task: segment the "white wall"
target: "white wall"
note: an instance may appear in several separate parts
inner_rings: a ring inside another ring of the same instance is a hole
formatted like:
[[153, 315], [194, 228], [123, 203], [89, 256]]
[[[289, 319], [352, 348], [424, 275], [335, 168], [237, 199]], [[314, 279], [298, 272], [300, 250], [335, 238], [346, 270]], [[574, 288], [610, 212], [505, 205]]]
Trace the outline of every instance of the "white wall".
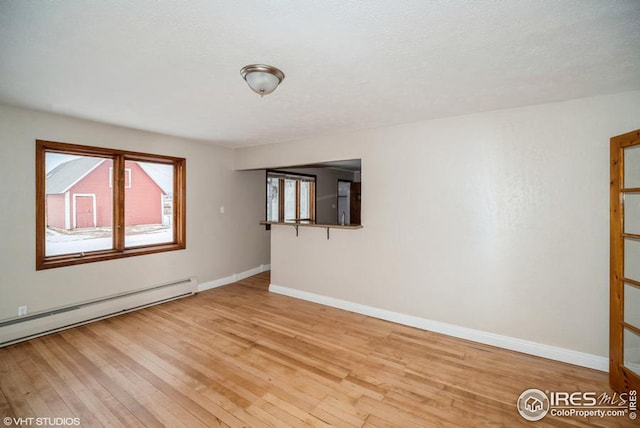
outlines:
[[239, 150], [234, 161], [237, 169], [256, 168], [356, 158], [362, 158], [362, 230], [333, 230], [328, 241], [322, 229], [301, 229], [299, 239], [289, 227], [272, 227], [272, 284], [450, 324], [600, 356], [608, 355], [609, 173], [609, 137], [640, 128], [640, 91], [621, 94], [470, 115]]
[[[232, 170], [233, 153], [229, 150], [198, 142], [0, 105], [0, 181], [3, 187], [0, 215], [0, 319], [17, 316], [17, 305], [27, 305], [30, 312], [40, 311], [130, 290], [147, 287], [193, 276], [201, 283], [233, 275], [269, 262], [269, 234], [259, 225], [264, 209], [264, 174], [260, 172], [237, 172]], [[35, 271], [35, 139], [41, 139], [185, 157], [187, 161], [187, 249], [183, 250], [39, 271]], [[218, 213], [221, 205], [225, 205], [225, 214]]]

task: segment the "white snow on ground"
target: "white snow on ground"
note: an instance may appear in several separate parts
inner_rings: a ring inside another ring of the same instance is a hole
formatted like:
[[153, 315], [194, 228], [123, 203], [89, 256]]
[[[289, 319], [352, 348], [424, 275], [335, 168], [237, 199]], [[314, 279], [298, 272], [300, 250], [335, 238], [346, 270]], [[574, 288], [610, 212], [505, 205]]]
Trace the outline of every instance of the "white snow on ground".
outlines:
[[[56, 232], [48, 229], [46, 240], [46, 256], [52, 256], [64, 254], [70, 254], [108, 249], [112, 248], [112, 236], [104, 237], [104, 231], [98, 238], [89, 232], [85, 234], [65, 234]], [[138, 234], [125, 236], [125, 246], [131, 246], [144, 245], [171, 242], [173, 241], [173, 232], [171, 228], [163, 229]]]

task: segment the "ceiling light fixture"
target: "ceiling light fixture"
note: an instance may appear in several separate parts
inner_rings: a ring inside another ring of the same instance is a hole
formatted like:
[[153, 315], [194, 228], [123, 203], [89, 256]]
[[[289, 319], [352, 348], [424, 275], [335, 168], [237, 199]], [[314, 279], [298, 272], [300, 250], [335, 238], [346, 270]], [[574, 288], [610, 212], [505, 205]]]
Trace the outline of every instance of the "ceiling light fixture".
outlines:
[[263, 96], [272, 93], [285, 78], [284, 72], [272, 66], [260, 64], [252, 64], [244, 67], [240, 71], [240, 73], [251, 89], [262, 97]]

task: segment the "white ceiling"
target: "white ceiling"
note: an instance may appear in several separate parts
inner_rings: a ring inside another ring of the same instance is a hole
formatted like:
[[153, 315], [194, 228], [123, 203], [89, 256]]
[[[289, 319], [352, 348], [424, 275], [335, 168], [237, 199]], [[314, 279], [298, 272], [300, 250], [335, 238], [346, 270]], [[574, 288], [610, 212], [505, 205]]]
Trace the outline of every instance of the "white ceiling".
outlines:
[[[374, 0], [362, 1], [330, 0], [229, 0], [171, 1], [145, 0], [59, 1], [5, 0], [0, 2], [0, 102], [173, 135], [202, 139], [232, 147], [264, 144], [306, 137], [504, 108], [640, 89], [640, 0], [566, 0], [562, 1], [496, 0]], [[282, 69], [287, 76], [276, 92], [261, 99], [247, 87], [238, 70], [249, 63], [267, 63]]]

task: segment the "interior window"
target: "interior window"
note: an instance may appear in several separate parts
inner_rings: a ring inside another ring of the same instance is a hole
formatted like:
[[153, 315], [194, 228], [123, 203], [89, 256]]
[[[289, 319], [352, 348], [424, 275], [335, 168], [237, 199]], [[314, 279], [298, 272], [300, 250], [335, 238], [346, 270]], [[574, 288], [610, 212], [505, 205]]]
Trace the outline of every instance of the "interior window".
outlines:
[[316, 177], [312, 175], [295, 174], [281, 171], [267, 170], [266, 216], [267, 221], [278, 222], [315, 222], [315, 196], [314, 191], [315, 187]]

